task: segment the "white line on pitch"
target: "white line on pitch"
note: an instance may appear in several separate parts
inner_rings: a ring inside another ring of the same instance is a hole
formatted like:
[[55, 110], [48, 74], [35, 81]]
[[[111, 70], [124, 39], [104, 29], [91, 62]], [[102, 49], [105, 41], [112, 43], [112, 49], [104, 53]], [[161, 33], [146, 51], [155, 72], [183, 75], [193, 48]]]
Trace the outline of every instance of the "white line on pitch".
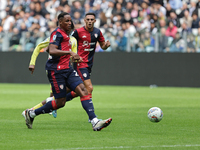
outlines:
[[196, 144], [192, 145], [189, 144], [185, 145], [162, 145], [158, 146], [160, 145], [153, 146], [124, 146], [108, 147], [86, 147], [88, 148], [84, 147], [70, 148], [64, 149], [60, 148], [62, 149], [43, 149], [46, 150], [77, 150], [92, 149], [122, 149], [137, 148], [149, 148], [153, 147], [152, 148], [156, 147], [154, 148], [159, 147], [200, 147], [200, 144]]

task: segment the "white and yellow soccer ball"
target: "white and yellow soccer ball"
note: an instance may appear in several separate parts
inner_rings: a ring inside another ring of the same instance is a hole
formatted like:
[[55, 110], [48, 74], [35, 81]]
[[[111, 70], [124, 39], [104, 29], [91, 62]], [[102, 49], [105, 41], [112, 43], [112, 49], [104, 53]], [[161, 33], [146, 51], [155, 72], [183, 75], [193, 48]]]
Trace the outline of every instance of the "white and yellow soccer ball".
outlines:
[[161, 121], [163, 117], [163, 113], [162, 110], [158, 107], [153, 107], [149, 109], [147, 115], [150, 121], [153, 122], [160, 122]]

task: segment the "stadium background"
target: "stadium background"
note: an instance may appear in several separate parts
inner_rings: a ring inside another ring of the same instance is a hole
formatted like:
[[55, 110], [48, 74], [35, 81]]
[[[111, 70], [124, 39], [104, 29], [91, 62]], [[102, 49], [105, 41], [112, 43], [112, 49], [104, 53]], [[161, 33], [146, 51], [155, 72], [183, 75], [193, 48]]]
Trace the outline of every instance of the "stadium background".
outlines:
[[[117, 85], [138, 85], [147, 86], [151, 85], [164, 86], [180, 86], [199, 87], [199, 83], [198, 79], [200, 73], [198, 68], [199, 60], [200, 31], [199, 24], [199, 0], [131, 0], [81, 0], [76, 3], [72, 0], [15, 0], [5, 1], [7, 0], [1, 0], [0, 23], [0, 59], [0, 73], [1, 75], [0, 82], [6, 83], [48, 83], [45, 73], [44, 67], [47, 57], [47, 53], [41, 53], [36, 64], [36, 69], [33, 75], [30, 75], [28, 68], [31, 52], [38, 43], [45, 39], [56, 26], [56, 15], [60, 12], [65, 10], [70, 13], [77, 28], [83, 25], [83, 17], [86, 12], [94, 12], [97, 16], [97, 21], [96, 26], [101, 29], [106, 39], [110, 40], [112, 46], [109, 48], [108, 53], [103, 52], [98, 45], [97, 47], [93, 71], [92, 80], [94, 84]], [[176, 32], [166, 32], [169, 28], [169, 22], [173, 22], [173, 29]], [[138, 11], [136, 8], [138, 5]]]
[[[200, 54], [178, 53], [127, 53], [119, 52], [117, 53], [96, 53], [94, 60], [94, 66], [92, 72], [92, 82], [96, 85], [123, 85], [146, 86], [154, 85], [161, 86], [169, 86], [192, 87], [199, 87], [200, 83], [199, 76], [200, 78], [200, 72], [199, 68], [200, 60]], [[36, 63], [36, 68], [34, 73], [32, 76], [28, 68], [31, 52], [10, 52], [6, 53], [1, 53], [0, 56], [0, 83], [48, 83], [45, 71], [45, 64], [48, 55], [45, 53], [40, 54]]]

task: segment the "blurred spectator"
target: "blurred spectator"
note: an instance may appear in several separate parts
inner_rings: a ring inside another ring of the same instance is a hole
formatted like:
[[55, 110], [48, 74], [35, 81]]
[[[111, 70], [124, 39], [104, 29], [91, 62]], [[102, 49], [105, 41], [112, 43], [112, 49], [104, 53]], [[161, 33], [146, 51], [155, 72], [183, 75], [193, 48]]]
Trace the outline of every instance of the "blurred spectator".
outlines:
[[174, 8], [173, 10], [170, 4], [168, 2], [166, 5], [166, 14], [167, 20], [170, 16], [170, 12], [173, 11], [175, 12]]
[[179, 33], [177, 32], [174, 39], [173, 40], [170, 46], [170, 52], [183, 52], [184, 42], [184, 41], [181, 37]]
[[13, 16], [8, 13], [7, 14], [3, 21], [2, 22], [3, 27], [3, 31], [8, 32], [8, 31], [12, 31], [12, 28], [15, 22], [15, 20], [14, 16]]
[[196, 7], [196, 2], [193, 0], [190, 1], [190, 6], [189, 10], [191, 17], [195, 11], [196, 14], [198, 14]]
[[79, 11], [75, 11], [72, 17], [73, 17], [73, 21], [75, 26], [75, 29], [80, 28], [82, 26], [81, 21], [81, 15]]
[[47, 23], [45, 19], [42, 15], [38, 14], [37, 13], [34, 17], [34, 22], [39, 24], [40, 26], [39, 30], [42, 32], [45, 32], [47, 29]]
[[100, 4], [96, 4], [93, 8], [93, 13], [95, 13], [97, 19], [98, 18], [99, 18], [100, 13], [102, 12], [101, 5]]
[[104, 12], [101, 12], [99, 18], [99, 27], [103, 27], [107, 28], [108, 27], [107, 24], [107, 17], [106, 17]]
[[171, 5], [172, 9], [177, 10], [175, 9], [180, 9], [182, 6], [182, 1], [180, 0], [168, 0], [169, 4]]
[[114, 16], [118, 15], [123, 16], [122, 7], [123, 6], [119, 3], [116, 3], [116, 7], [112, 10], [112, 15]]
[[[75, 1], [74, 0], [73, 5], [71, 8], [71, 16], [74, 16], [72, 15], [76, 12], [79, 12], [81, 16], [80, 15], [80, 19], [83, 19], [84, 17], [84, 13], [85, 15], [84, 10], [84, 6], [83, 8], [80, 1]], [[74, 18], [72, 18], [72, 19], [73, 19]]]
[[[35, 15], [41, 15], [42, 17], [46, 17], [45, 16], [47, 12], [46, 8], [42, 8], [41, 3], [39, 1], [35, 3], [35, 7], [34, 12]], [[48, 5], [47, 8], [48, 10]], [[53, 12], [48, 12], [51, 13]]]
[[[176, 15], [180, 18], [184, 17], [185, 11], [187, 10], [189, 12], [188, 6], [186, 2], [183, 2], [183, 7], [182, 5], [181, 12], [178, 14]], [[190, 14], [189, 15], [190, 17]]]
[[136, 32], [134, 35], [133, 39], [132, 37], [130, 43], [131, 49], [133, 52], [137, 52], [138, 47], [139, 48], [140, 34], [139, 32]]
[[12, 37], [10, 39], [10, 51], [19, 51], [20, 49], [19, 41], [20, 39], [20, 34], [18, 28], [14, 28], [13, 31]]
[[[108, 51], [116, 51], [117, 44], [122, 43], [122, 38], [127, 38], [127, 42], [125, 51], [151, 52], [154, 51], [154, 47], [160, 51], [173, 51], [172, 46], [175, 46], [176, 51], [184, 52], [181, 49], [181, 41], [174, 37], [178, 31], [185, 41], [187, 37], [188, 42], [184, 41], [188, 47], [184, 47], [185, 52], [200, 52], [198, 48], [194, 49], [191, 45], [196, 46], [198, 42], [194, 43], [199, 35], [198, 30], [200, 26], [200, 18], [199, 20], [200, 12], [200, 0], [124, 0], [80, 0], [82, 1], [74, 0], [37, 0], [2, 0], [0, 7], [0, 26], [1, 38], [8, 41], [6, 45], [0, 44], [3, 49], [7, 51], [9, 43], [9, 34], [13, 34], [13, 30], [20, 32], [20, 40], [18, 48], [22, 47], [23, 51], [25, 46], [27, 50], [32, 50], [36, 43], [49, 35], [51, 31], [55, 29], [57, 20], [57, 15], [61, 12], [66, 12], [70, 13], [76, 29], [83, 25], [83, 19], [85, 14], [89, 12], [94, 12], [96, 15], [96, 22], [95, 26], [101, 28], [103, 34], [107, 34], [108, 31], [108, 37], [112, 39], [113, 43], [110, 45], [115, 45]], [[167, 41], [166, 44], [162, 45], [160, 41]], [[119, 32], [123, 32], [123, 36], [120, 36]], [[171, 44], [172, 41], [180, 44]], [[28, 32], [31, 34], [26, 34], [23, 32]], [[195, 35], [195, 40], [191, 35]], [[155, 40], [158, 40], [157, 44], [155, 44]], [[97, 46], [98, 51], [102, 51]], [[15, 50], [14, 45], [11, 49]], [[171, 48], [165, 45], [171, 45]], [[5, 32], [10, 32], [7, 34], [3, 33]], [[114, 40], [118, 41], [116, 44]], [[0, 40], [3, 44], [4, 41]]]
[[149, 13], [150, 15], [150, 10], [148, 6], [148, 3], [146, 1], [142, 1], [141, 6], [141, 10], [143, 13], [144, 17], [146, 17]]
[[166, 36], [170, 36], [174, 38], [175, 38], [175, 36], [177, 32], [177, 28], [171, 20], [169, 23], [169, 25], [166, 31]]
[[112, 12], [114, 8], [114, 1], [113, 0], [109, 0], [108, 9], [107, 9], [105, 14], [108, 19], [108, 22], [112, 22], [111, 21], [113, 17]]
[[126, 51], [127, 45], [127, 37], [125, 36], [123, 31], [121, 29], [118, 33], [118, 36], [116, 41], [117, 45], [117, 51]]
[[195, 38], [195, 47], [197, 48], [197, 52], [200, 52], [200, 28], [198, 28], [198, 33], [196, 37]]
[[70, 6], [66, 4], [65, 6], [64, 4], [63, 11], [64, 12], [66, 12], [70, 14], [71, 10], [71, 7]]
[[150, 4], [156, 3], [160, 3], [163, 7], [164, 5], [164, 4], [163, 0], [149, 0]]
[[150, 31], [154, 36], [156, 34], [158, 30], [155, 24], [155, 22], [152, 18], [150, 21]]
[[106, 0], [102, 0], [101, 5], [101, 9], [102, 9], [105, 14], [106, 12], [107, 11], [109, 2]]
[[193, 13], [192, 16], [193, 19], [191, 27], [192, 29], [197, 28], [199, 28], [199, 25], [200, 19], [196, 13]]
[[166, 28], [166, 21], [162, 19], [163, 20], [159, 20], [158, 27], [160, 31], [160, 28]]
[[0, 0], [1, 5], [0, 6], [0, 21], [6, 17], [6, 13], [7, 1], [5, 0], [1, 1]]
[[190, 15], [188, 10], [185, 10], [184, 12], [184, 16], [180, 21], [182, 25], [183, 22], [187, 23], [188, 26], [191, 27], [193, 19]]
[[191, 34], [187, 36], [187, 51], [188, 53], [192, 53], [196, 52], [195, 43], [194, 39], [195, 41], [193, 34], [192, 36]]
[[139, 7], [137, 3], [134, 3], [133, 5], [133, 9], [131, 11], [131, 17], [133, 18], [137, 18], [138, 17]]
[[126, 9], [125, 7], [126, 12], [128, 12], [130, 14], [133, 7], [133, 5], [129, 0], [126, 5]]
[[175, 12], [176, 11], [171, 11], [170, 13], [170, 17], [168, 19], [169, 23], [171, 20], [175, 26], [179, 28], [180, 26], [180, 21]]
[[109, 40], [111, 44], [111, 46], [107, 48], [108, 49], [104, 52], [106, 52], [116, 51], [117, 44], [115, 42], [115, 38], [109, 30], [106, 30], [105, 34], [104, 35], [105, 40]]
[[133, 18], [132, 20], [131, 16], [129, 12], [125, 12], [124, 15], [123, 20], [122, 18], [122, 23], [125, 23], [130, 22], [128, 23], [133, 24]]
[[146, 53], [147, 52], [153, 52], [154, 50], [154, 40], [150, 33], [151, 32], [145, 32], [144, 35], [144, 40], [143, 41]]
[[117, 36], [119, 31], [121, 30], [121, 22], [120, 21], [116, 21], [113, 26], [112, 34], [115, 36]]
[[159, 50], [157, 51], [162, 52], [166, 52], [168, 48], [168, 38], [165, 33], [166, 33], [166, 28], [162, 27], [160, 31], [159, 38], [158, 37], [159, 41]]
[[[60, 1], [58, 0], [52, 0], [48, 2], [47, 3], [45, 12], [44, 16], [42, 13], [43, 18], [47, 12], [50, 13], [50, 19], [52, 19], [52, 20], [58, 16], [56, 16], [58, 9], [58, 8], [60, 5]], [[43, 9], [45, 9], [44, 7]]]
[[183, 22], [181, 25], [180, 31], [181, 33], [182, 38], [184, 35], [184, 34], [188, 35], [192, 33], [192, 31], [190, 27], [187, 22]]
[[60, 6], [68, 5], [68, 0], [60, 0]]
[[95, 12], [93, 10], [87, 2], [85, 5], [84, 3], [85, 14], [84, 15], [90, 12]]

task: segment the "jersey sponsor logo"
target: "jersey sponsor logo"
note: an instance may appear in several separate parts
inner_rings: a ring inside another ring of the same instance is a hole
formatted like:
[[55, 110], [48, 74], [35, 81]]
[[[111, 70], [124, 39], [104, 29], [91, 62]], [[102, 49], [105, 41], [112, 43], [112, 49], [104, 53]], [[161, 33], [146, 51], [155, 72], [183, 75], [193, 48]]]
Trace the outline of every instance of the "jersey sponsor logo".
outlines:
[[88, 46], [89, 45], [88, 41], [83, 41], [83, 45], [81, 46]]
[[99, 35], [95, 33], [94, 35], [97, 39], [98, 36]]
[[84, 34], [82, 37], [83, 38], [87, 38]]
[[95, 42], [91, 43], [88, 44], [90, 45], [95, 45]]
[[95, 48], [92, 48], [88, 49], [84, 49], [84, 51], [93, 51], [94, 49]]

